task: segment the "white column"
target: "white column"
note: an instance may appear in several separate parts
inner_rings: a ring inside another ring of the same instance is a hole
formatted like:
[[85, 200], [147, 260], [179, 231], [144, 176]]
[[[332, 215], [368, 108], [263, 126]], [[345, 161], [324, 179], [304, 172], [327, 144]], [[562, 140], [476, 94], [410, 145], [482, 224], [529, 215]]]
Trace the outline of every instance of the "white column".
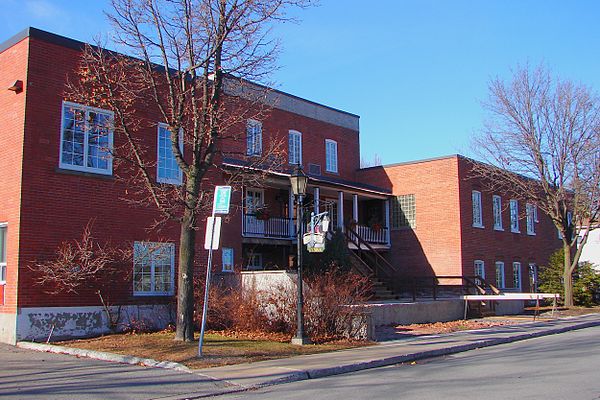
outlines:
[[293, 219], [294, 215], [294, 197], [291, 185], [288, 189], [289, 193], [288, 206], [288, 212], [289, 232], [289, 236], [293, 238], [294, 236], [295, 238], [295, 232]]
[[390, 231], [391, 233], [390, 218], [390, 200], [386, 199], [384, 203], [385, 207], [385, 217], [386, 237], [386, 241], [389, 247], [390, 244], [391, 246]]
[[344, 201], [344, 195], [342, 191], [338, 191], [338, 228], [343, 231], [344, 227], [344, 220], [343, 222], [344, 211], [343, 207]]
[[357, 194], [353, 194], [353, 219], [357, 224], [358, 222], [358, 196]]
[[320, 213], [319, 206], [320, 190], [317, 186], [316, 188], [315, 186], [313, 195], [314, 199], [314, 207], [313, 205], [315, 215]]

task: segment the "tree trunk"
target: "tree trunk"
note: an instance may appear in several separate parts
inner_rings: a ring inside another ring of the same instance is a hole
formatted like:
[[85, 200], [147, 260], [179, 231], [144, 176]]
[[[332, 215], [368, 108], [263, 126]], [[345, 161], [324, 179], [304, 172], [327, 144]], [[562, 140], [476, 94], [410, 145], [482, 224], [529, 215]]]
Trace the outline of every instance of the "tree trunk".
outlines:
[[177, 319], [175, 340], [190, 342], [194, 340], [194, 323], [193, 319], [194, 309], [193, 281], [195, 250], [195, 240], [196, 232], [194, 229], [194, 212], [186, 207], [181, 226], [179, 254], [179, 259], [177, 309]]
[[571, 307], [574, 305], [573, 298], [573, 281], [571, 269], [571, 249], [569, 245], [563, 240], [564, 264], [563, 275], [564, 297], [564, 305], [567, 307]]

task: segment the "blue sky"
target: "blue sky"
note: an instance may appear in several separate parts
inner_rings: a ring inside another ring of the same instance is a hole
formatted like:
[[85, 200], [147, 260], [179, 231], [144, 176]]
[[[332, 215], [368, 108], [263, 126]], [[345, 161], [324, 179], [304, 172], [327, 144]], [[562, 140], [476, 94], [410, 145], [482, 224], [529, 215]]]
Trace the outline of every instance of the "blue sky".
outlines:
[[[520, 64], [536, 65], [543, 61], [556, 75], [586, 84], [597, 90], [600, 86], [600, 2], [592, 0], [553, 1], [549, 0], [493, 0], [484, 1], [382, 0], [375, 2], [352, 0], [321, 0], [320, 6], [293, 13], [302, 21], [295, 24], [287, 23], [275, 28], [283, 43], [279, 69], [272, 78], [278, 89], [361, 116], [361, 153], [366, 160], [377, 154], [385, 164], [457, 153], [472, 155], [469, 138], [480, 129], [485, 115], [480, 103], [487, 97], [487, 85], [491, 77], [509, 78], [511, 69]], [[98, 34], [106, 34], [110, 29], [102, 13], [108, 6], [109, 0], [0, 0], [0, 40], [4, 40], [29, 25], [84, 41], [92, 41]]]

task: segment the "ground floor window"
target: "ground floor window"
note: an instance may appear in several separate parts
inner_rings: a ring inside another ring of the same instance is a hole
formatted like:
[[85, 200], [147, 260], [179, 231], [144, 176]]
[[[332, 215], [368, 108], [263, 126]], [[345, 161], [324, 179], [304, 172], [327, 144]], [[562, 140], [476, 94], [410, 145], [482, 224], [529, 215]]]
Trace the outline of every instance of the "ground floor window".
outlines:
[[516, 289], [521, 289], [521, 263], [519, 262], [513, 262], [513, 287]]
[[504, 262], [498, 261], [495, 264], [496, 280], [496, 284], [497, 288], [505, 288], [505, 279]]
[[258, 253], [249, 253], [248, 256], [247, 269], [250, 270], [258, 270], [263, 268], [263, 265], [262, 254]]
[[133, 279], [134, 295], [170, 295], [174, 294], [174, 269], [175, 247], [173, 243], [141, 242], [134, 242], [134, 270]]
[[[485, 279], [485, 272], [484, 261], [479, 260], [475, 260], [474, 263], [474, 275], [483, 278], [481, 279]], [[482, 285], [480, 279], [476, 278], [475, 280], [478, 285]]]
[[233, 248], [229, 248], [223, 247], [222, 250], [222, 271], [225, 272], [234, 272], [234, 252]]
[[6, 238], [7, 228], [6, 224], [0, 224], [0, 284], [6, 284]]
[[534, 263], [530, 263], [529, 266], [528, 270], [529, 274], [529, 287], [531, 292], [537, 292], [537, 265]]

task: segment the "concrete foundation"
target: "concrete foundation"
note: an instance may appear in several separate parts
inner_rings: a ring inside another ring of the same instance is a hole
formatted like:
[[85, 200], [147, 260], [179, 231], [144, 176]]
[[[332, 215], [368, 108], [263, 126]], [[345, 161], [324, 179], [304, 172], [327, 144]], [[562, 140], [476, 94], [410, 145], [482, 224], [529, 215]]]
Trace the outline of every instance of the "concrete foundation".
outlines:
[[16, 314], [0, 314], [0, 342], [11, 344], [16, 344]]

